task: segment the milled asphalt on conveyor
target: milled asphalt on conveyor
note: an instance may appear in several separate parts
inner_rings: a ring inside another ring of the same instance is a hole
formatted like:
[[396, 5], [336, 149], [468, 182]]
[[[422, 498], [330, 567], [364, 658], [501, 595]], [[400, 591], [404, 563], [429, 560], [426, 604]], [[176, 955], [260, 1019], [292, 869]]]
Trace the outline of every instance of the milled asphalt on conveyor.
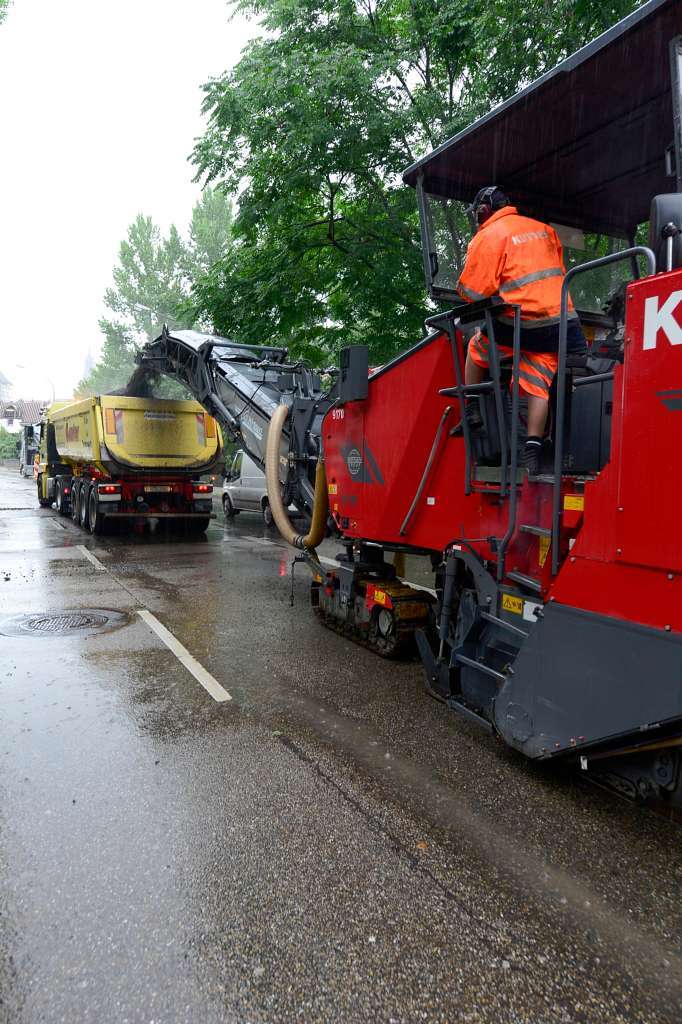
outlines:
[[[0, 635], [3, 695], [0, 767], [0, 1019], [9, 1022], [401, 1022], [679, 1022], [682, 987], [679, 830], [651, 814], [524, 761], [423, 695], [419, 665], [389, 663], [321, 628], [308, 607], [306, 572], [298, 567], [293, 610], [289, 602], [289, 554], [253, 515], [211, 525], [206, 540], [164, 542], [148, 535], [92, 538], [50, 510], [35, 509], [33, 483], [0, 469], [0, 616], [99, 609], [124, 613], [124, 624], [108, 632], [60, 637]], [[143, 607], [153, 613], [234, 698], [218, 705], [136, 613]], [[79, 547], [85, 546], [107, 570], [87, 561]]]

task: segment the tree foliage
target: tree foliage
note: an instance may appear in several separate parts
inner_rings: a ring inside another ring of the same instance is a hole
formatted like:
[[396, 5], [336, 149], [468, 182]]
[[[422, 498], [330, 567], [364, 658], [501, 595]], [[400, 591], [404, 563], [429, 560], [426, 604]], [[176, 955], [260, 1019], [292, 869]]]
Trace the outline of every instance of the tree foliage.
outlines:
[[636, 7], [632, 0], [522, 0], [515, 4], [492, 0], [241, 0], [236, 8], [262, 20], [263, 34], [248, 45], [235, 68], [204, 86], [208, 128], [193, 152], [198, 177], [221, 186], [240, 199], [232, 248], [193, 288], [195, 314], [209, 318], [219, 332], [246, 342], [268, 341], [289, 345], [294, 353], [324, 361], [344, 343], [369, 341], [374, 360], [382, 360], [417, 338], [426, 311], [415, 197], [400, 181], [406, 166]]
[[104, 339], [100, 358], [91, 372], [78, 386], [79, 393], [86, 395], [105, 393], [123, 388], [135, 367], [135, 354], [140, 346], [158, 336], [165, 323], [171, 328], [191, 327], [195, 321], [195, 311], [187, 304], [193, 283], [209, 270], [214, 261], [225, 254], [229, 247], [232, 218], [232, 205], [224, 194], [208, 188], [194, 207], [186, 242], [173, 224], [165, 236], [150, 217], [139, 214], [128, 229], [126, 239], [120, 243], [118, 262], [113, 271], [113, 286], [106, 290], [104, 297], [107, 314], [99, 323]]
[[21, 438], [20, 434], [11, 432], [0, 425], [0, 458], [9, 459], [13, 459], [18, 458], [20, 448]]
[[0, 0], [0, 24], [4, 21], [11, 5], [11, 0]]

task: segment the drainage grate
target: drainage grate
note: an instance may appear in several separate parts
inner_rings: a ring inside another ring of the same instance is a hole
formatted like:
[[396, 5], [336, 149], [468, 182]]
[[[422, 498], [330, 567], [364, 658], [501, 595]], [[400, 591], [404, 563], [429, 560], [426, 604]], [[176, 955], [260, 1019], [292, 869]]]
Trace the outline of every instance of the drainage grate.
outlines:
[[0, 633], [9, 636], [58, 637], [85, 636], [114, 629], [128, 622], [130, 617], [125, 613], [106, 609], [79, 609], [63, 611], [32, 613], [13, 616], [0, 620]]
[[87, 614], [76, 613], [55, 615], [45, 614], [27, 619], [22, 626], [26, 631], [38, 632], [59, 633], [94, 627], [100, 627], [106, 625], [108, 617], [104, 615], [93, 613]]

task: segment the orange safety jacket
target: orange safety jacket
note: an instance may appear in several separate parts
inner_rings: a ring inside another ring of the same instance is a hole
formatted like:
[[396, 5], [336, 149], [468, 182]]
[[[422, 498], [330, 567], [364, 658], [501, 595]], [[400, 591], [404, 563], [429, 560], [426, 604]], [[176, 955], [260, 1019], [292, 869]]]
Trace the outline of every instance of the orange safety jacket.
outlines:
[[[459, 293], [468, 301], [476, 301], [496, 295], [508, 302], [521, 306], [522, 328], [544, 327], [559, 323], [561, 288], [565, 274], [562, 247], [556, 231], [548, 224], [520, 215], [514, 206], [505, 206], [490, 216], [481, 226], [469, 244], [464, 267], [457, 286]], [[509, 311], [497, 314], [497, 319], [513, 325], [513, 314]], [[576, 316], [569, 297], [570, 316]]]

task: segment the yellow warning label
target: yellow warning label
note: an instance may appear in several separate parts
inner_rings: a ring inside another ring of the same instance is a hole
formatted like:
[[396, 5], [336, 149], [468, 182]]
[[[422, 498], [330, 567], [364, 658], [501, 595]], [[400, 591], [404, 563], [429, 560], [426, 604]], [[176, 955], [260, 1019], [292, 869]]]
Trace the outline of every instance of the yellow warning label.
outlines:
[[336, 495], [337, 493], [337, 484], [331, 483], [328, 486], [328, 491], [329, 495]]
[[564, 498], [563, 508], [567, 511], [584, 511], [584, 495], [565, 495]]
[[387, 602], [387, 596], [385, 592], [381, 590], [375, 590], [374, 595], [374, 600], [376, 604], [385, 605]]
[[550, 538], [542, 536], [539, 536], [539, 543], [538, 562], [541, 567], [544, 566], [550, 546]]
[[502, 594], [502, 609], [511, 612], [522, 615], [523, 613], [523, 602], [522, 598], [507, 594]]

